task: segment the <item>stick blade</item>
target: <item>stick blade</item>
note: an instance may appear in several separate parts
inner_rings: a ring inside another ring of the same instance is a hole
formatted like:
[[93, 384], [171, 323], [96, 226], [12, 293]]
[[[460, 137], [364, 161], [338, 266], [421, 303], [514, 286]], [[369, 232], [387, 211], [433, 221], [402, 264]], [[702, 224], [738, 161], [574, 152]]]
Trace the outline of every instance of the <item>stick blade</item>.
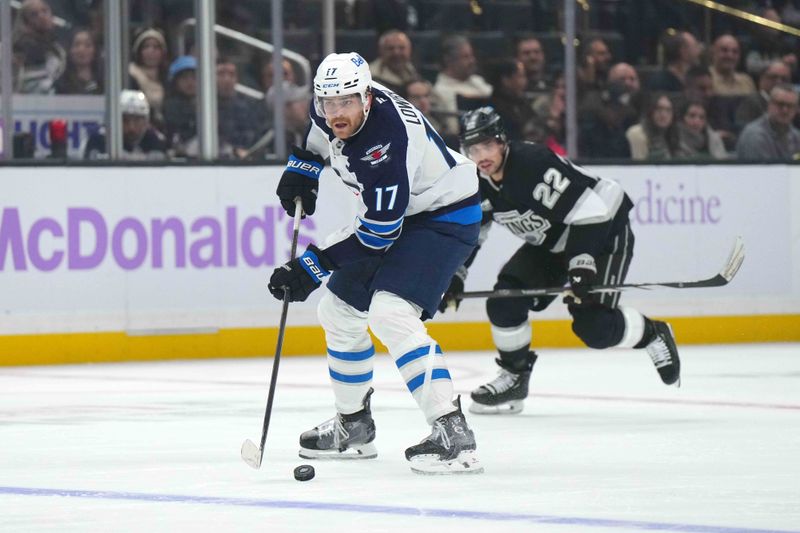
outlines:
[[250, 440], [246, 439], [243, 444], [241, 450], [241, 457], [249, 466], [255, 469], [259, 469], [261, 465], [263, 454], [259, 447]]
[[733, 249], [727, 262], [720, 275], [729, 282], [731, 281], [738, 271], [744, 261], [745, 253], [744, 243], [742, 237], [738, 235]]

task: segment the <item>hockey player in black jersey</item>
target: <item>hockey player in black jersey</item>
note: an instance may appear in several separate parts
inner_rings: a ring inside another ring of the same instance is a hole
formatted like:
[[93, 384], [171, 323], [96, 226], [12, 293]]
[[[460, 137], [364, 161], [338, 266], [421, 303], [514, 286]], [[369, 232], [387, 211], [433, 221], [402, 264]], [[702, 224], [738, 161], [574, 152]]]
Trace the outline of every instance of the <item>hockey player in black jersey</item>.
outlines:
[[[463, 152], [478, 165], [483, 218], [479, 243], [485, 242], [492, 221], [503, 225], [525, 242], [502, 268], [494, 289], [518, 289], [565, 285], [566, 295], [563, 300], [571, 314], [573, 331], [587, 346], [597, 349], [624, 347], [647, 350], [664, 384], [680, 384], [680, 363], [672, 329], [669, 324], [649, 319], [632, 308], [618, 306], [619, 292], [592, 293], [592, 285], [624, 282], [633, 253], [634, 238], [628, 216], [633, 203], [617, 182], [598, 177], [538, 144], [508, 140], [500, 117], [490, 106], [468, 112], [462, 119], [460, 139]], [[500, 368], [498, 377], [473, 391], [470, 411], [479, 414], [520, 412], [527, 394], [530, 375], [537, 356], [530, 348], [532, 334], [528, 321], [528, 311], [543, 311], [557, 296], [488, 299], [486, 304], [494, 341], [499, 353], [496, 361]], [[453, 278], [440, 306], [440, 311], [459, 305], [457, 295], [463, 291], [466, 272], [480, 246]]]

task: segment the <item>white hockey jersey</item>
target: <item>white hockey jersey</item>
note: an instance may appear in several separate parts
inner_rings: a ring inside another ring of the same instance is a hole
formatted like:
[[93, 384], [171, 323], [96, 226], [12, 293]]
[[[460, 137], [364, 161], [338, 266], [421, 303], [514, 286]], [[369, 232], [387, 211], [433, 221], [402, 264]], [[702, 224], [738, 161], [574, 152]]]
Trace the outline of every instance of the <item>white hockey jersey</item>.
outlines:
[[311, 105], [310, 115], [312, 120], [305, 142], [305, 148], [329, 160], [331, 167], [360, 200], [358, 216], [352, 225], [331, 235], [325, 243], [326, 255], [339, 266], [385, 250], [401, 235], [403, 224], [411, 217], [425, 217], [437, 221], [464, 224], [478, 223], [481, 219], [476, 166], [469, 159], [447, 147], [440, 136], [416, 108], [398, 95], [376, 83], [372, 87], [373, 102], [368, 116], [360, 131], [346, 140], [339, 140]]

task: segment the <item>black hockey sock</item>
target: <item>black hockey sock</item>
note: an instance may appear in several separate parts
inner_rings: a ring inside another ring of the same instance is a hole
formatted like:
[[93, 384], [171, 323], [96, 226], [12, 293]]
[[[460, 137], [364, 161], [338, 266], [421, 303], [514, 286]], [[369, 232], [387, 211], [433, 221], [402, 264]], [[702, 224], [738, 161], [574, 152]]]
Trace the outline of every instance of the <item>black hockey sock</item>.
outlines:
[[530, 348], [526, 347], [513, 351], [508, 351], [498, 350], [500, 356], [499, 363], [505, 368], [510, 371], [517, 373], [529, 370], [532, 365]]
[[644, 331], [641, 340], [632, 348], [637, 349], [645, 348], [655, 337], [656, 333], [652, 320], [645, 316], [644, 319]]

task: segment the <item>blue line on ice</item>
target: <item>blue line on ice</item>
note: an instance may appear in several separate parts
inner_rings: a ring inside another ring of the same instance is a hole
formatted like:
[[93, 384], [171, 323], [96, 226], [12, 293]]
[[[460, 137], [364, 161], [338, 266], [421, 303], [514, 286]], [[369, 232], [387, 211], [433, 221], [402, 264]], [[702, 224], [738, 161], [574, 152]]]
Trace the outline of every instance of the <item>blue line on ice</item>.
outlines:
[[219, 497], [169, 494], [156, 494], [112, 491], [78, 490], [0, 486], [0, 494], [27, 496], [65, 497], [95, 499], [141, 501], [159, 503], [178, 503], [211, 505], [331, 511], [393, 515], [431, 517], [503, 522], [511, 521], [546, 524], [635, 529], [650, 531], [667, 531], [693, 533], [800, 533], [799, 531], [745, 528], [605, 519], [493, 512], [372, 505], [366, 505], [335, 503]]

